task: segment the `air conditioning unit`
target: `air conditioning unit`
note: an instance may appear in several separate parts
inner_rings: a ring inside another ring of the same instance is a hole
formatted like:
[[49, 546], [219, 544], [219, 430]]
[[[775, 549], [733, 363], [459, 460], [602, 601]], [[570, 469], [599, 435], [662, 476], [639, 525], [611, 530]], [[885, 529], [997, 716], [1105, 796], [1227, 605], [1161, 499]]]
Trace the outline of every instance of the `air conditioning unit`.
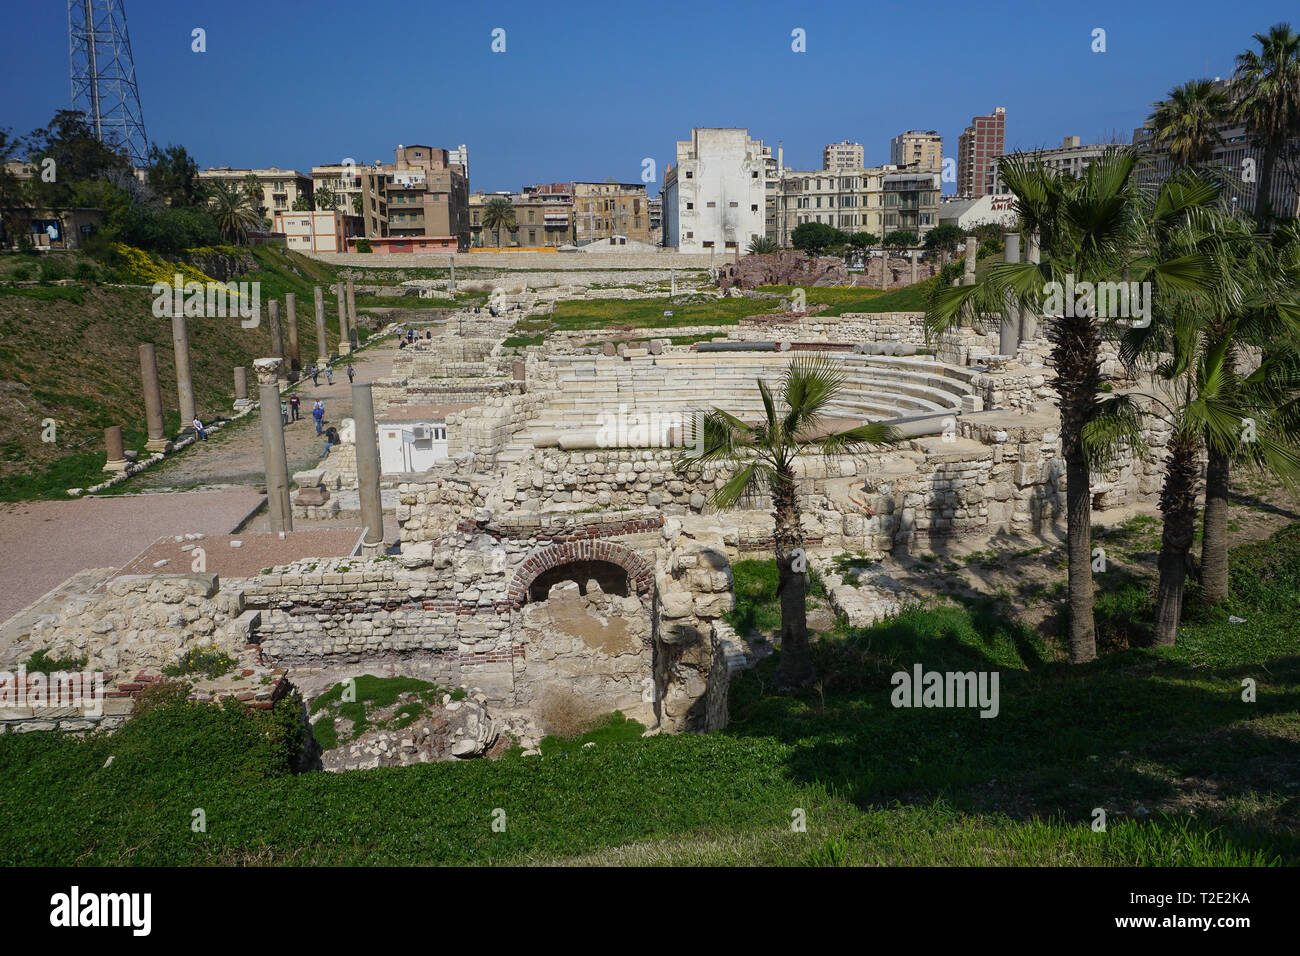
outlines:
[[431, 438], [431, 431], [429, 426], [425, 425], [414, 425], [411, 429], [412, 437], [416, 440], [427, 440]]

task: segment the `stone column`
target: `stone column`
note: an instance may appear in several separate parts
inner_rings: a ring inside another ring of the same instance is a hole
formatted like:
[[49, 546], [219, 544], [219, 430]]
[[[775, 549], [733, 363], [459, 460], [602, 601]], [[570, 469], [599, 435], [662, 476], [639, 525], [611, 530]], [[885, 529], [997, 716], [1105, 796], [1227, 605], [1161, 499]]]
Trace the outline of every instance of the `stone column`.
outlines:
[[964, 265], [962, 285], [973, 285], [975, 281], [976, 265], [978, 242], [974, 237], [967, 237], [965, 241], [964, 257]]
[[316, 365], [321, 366], [328, 364], [328, 351], [326, 329], [326, 321], [323, 291], [320, 286], [314, 286], [314, 295], [316, 331], [318, 342]]
[[251, 404], [248, 399], [247, 371], [247, 367], [235, 367], [234, 372], [235, 404], [237, 408]]
[[450, 272], [450, 278], [448, 287], [448, 291], [453, 294], [456, 292], [455, 266], [454, 261], [454, 256], [449, 256]]
[[166, 452], [171, 450], [171, 442], [166, 439], [162, 407], [162, 398], [158, 375], [155, 348], [152, 344], [140, 344], [139, 351], [141, 372], [148, 438], [145, 447], [150, 452]]
[[352, 409], [355, 431], [356, 460], [361, 516], [365, 531], [362, 546], [365, 551], [372, 554], [382, 548], [384, 536], [377, 435], [374, 414], [371, 383], [352, 384]]
[[910, 255], [910, 283], [914, 285], [918, 280], [918, 250], [912, 248]]
[[280, 396], [278, 381], [283, 360], [275, 357], [256, 359], [254, 364], [258, 377], [266, 480], [271, 532], [292, 531], [292, 510], [289, 497], [287, 459], [280, 408]]
[[192, 423], [196, 415], [193, 387], [190, 365], [190, 354], [186, 319], [184, 315], [173, 313], [172, 318], [172, 326], [180, 416], [182, 433], [193, 433]]
[[[1020, 326], [1019, 305], [1009, 298], [1004, 308], [1000, 329], [999, 354], [1014, 356], [1018, 350], [1019, 344]], [[1020, 262], [1020, 237], [1018, 233], [1009, 233], [1004, 235], [1004, 262], [1011, 264]]]
[[287, 317], [288, 378], [290, 382], [296, 382], [300, 379], [301, 363], [299, 333], [296, 312], [296, 293], [286, 293], [285, 297]]
[[109, 472], [123, 472], [127, 467], [123, 444], [122, 429], [120, 425], [116, 425], [105, 428], [105, 440], [107, 456], [103, 470]]
[[676, 297], [675, 268], [670, 268], [670, 297]]
[[348, 278], [346, 282], [346, 292], [349, 328], [349, 343], [351, 349], [356, 349], [359, 344], [357, 334], [357, 316], [355, 302], [355, 292], [353, 278]]
[[[1021, 318], [1021, 333], [1020, 338], [1021, 342], [1037, 339], [1038, 317], [1032, 309], [1024, 309]], [[1038, 233], [1034, 232], [1028, 237], [1027, 262], [1038, 265], [1041, 260], [1041, 257]]]
[[338, 354], [341, 356], [351, 354], [351, 338], [349, 329], [345, 286], [342, 281], [335, 285], [338, 307], [338, 315], [340, 335]]
[[271, 349], [272, 357], [281, 359], [279, 384], [282, 389], [288, 385], [286, 364], [283, 360], [284, 356], [283, 336], [280, 322], [279, 301], [271, 299], [268, 304], [269, 327], [271, 339]]

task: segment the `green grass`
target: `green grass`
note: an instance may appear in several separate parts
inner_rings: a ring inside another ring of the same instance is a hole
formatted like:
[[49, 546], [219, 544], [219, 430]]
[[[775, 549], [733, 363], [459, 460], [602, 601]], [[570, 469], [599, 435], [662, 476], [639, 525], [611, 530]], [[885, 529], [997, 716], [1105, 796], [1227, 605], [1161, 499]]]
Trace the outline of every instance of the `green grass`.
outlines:
[[20, 296], [46, 302], [60, 300], [71, 302], [80, 305], [84, 303], [85, 297], [84, 292], [76, 286], [53, 286], [19, 287], [0, 285], [0, 295]]
[[[313, 736], [323, 749], [330, 750], [358, 737], [370, 730], [385, 727], [399, 729], [408, 726], [425, 713], [428, 707], [445, 693], [449, 693], [453, 700], [463, 700], [467, 694], [461, 689], [446, 691], [431, 682], [405, 677], [382, 678], [367, 674], [355, 678], [354, 700], [343, 700], [347, 688], [344, 683], [336, 684], [312, 700], [308, 709], [312, 716], [320, 715], [312, 726]], [[391, 706], [403, 695], [414, 695], [416, 700], [406, 702], [395, 713], [392, 721], [378, 722], [373, 719], [373, 711]], [[345, 735], [341, 734], [337, 722], [340, 717], [351, 722], [351, 730]]]
[[[1300, 630], [1294, 627], [1300, 551], [1294, 526], [1265, 543], [1234, 550], [1233, 599], [1220, 613], [1192, 613], [1175, 649], [1123, 649], [1082, 667], [1060, 663], [1058, 649], [1036, 632], [1000, 617], [992, 606], [914, 607], [868, 630], [838, 629], [813, 644], [820, 686], [799, 695], [773, 692], [774, 658], [732, 680], [730, 726], [720, 734], [640, 737], [637, 726], [616, 714], [588, 740], [545, 743], [542, 755], [331, 774], [291, 772], [301, 730], [294, 698], [265, 713], [174, 702], [152, 709], [114, 733], [80, 739], [33, 733], [0, 737], [0, 864], [443, 864], [527, 862], [834, 865], [1251, 865], [1300, 862]], [[891, 675], [916, 663], [928, 670], [996, 671], [1000, 677], [1000, 715], [984, 720], [974, 709], [891, 707]], [[775, 581], [761, 561], [736, 563], [741, 599], [765, 607]], [[395, 701], [403, 683], [361, 678], [358, 699]], [[205, 808], [207, 833], [189, 831], [192, 808]], [[1241, 680], [1258, 681], [1258, 701], [1242, 702]], [[313, 712], [342, 701], [337, 687], [313, 703]], [[1108, 812], [1105, 832], [1090, 829], [1096, 807]], [[496, 807], [507, 812], [504, 832], [491, 827]], [[802, 815], [806, 833], [790, 827]]]

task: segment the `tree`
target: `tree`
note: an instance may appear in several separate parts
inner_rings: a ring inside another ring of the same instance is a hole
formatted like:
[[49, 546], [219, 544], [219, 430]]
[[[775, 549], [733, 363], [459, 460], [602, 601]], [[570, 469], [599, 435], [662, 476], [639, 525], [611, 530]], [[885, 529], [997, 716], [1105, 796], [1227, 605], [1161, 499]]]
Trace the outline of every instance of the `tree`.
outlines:
[[328, 186], [322, 185], [317, 187], [314, 193], [314, 201], [315, 209], [325, 211], [331, 211], [337, 209], [340, 202], [344, 197], [337, 193]]
[[1260, 47], [1260, 51], [1249, 50], [1237, 56], [1234, 83], [1240, 91], [1238, 114], [1244, 121], [1253, 143], [1261, 152], [1259, 168], [1255, 174], [1257, 189], [1254, 216], [1263, 225], [1273, 216], [1272, 201], [1273, 171], [1279, 158], [1291, 159], [1292, 142], [1300, 133], [1300, 36], [1293, 32], [1288, 23], [1274, 25], [1267, 34], [1255, 34], [1254, 38]]
[[760, 497], [771, 497], [775, 523], [774, 537], [781, 613], [781, 636], [777, 683], [783, 688], [806, 687], [814, 680], [807, 630], [805, 577], [807, 559], [803, 550], [795, 466], [801, 455], [815, 451], [832, 458], [899, 441], [897, 429], [881, 421], [828, 433], [823, 414], [845, 386], [843, 365], [825, 355], [808, 353], [789, 361], [776, 396], [760, 377], [757, 382], [764, 410], [764, 419], [754, 425], [716, 407], [696, 415], [690, 430], [693, 447], [680, 454], [675, 466], [682, 473], [698, 472], [703, 466], [714, 464], [735, 472], [709, 498], [711, 505], [723, 510]]
[[495, 232], [497, 248], [501, 245], [500, 232], [503, 227], [509, 230], [514, 228], [516, 223], [515, 212], [510, 202], [505, 197], [494, 197], [485, 204], [482, 217], [482, 226]]
[[201, 206], [206, 202], [205, 184], [199, 177], [199, 166], [182, 145], [170, 145], [164, 150], [154, 145], [150, 150], [147, 179], [150, 186], [161, 199], [173, 208], [191, 208]]
[[812, 256], [819, 256], [829, 247], [843, 244], [846, 240], [845, 234], [829, 224], [813, 222], [799, 224], [791, 233], [791, 243], [794, 248], [805, 252]]
[[212, 184], [209, 201], [211, 211], [222, 237], [229, 242], [241, 244], [247, 241], [248, 233], [261, 225], [261, 214], [245, 186], [225, 180], [215, 180]]
[[863, 232], [850, 234], [847, 239], [847, 244], [857, 250], [864, 250], [880, 243], [879, 237], [870, 233]]
[[914, 232], [903, 230], [898, 230], [888, 233], [883, 240], [883, 245], [886, 249], [897, 251], [915, 247], [920, 244], [919, 236]]
[[301, 212], [312, 211], [312, 199], [304, 193], [297, 196], [291, 206], [292, 211]]
[[[1002, 164], [1003, 181], [1011, 191], [1024, 233], [1040, 236], [1040, 263], [994, 263], [975, 284], [938, 290], [926, 312], [926, 328], [931, 336], [947, 331], [965, 314], [984, 322], [1011, 302], [1042, 315], [1055, 373], [1052, 385], [1058, 399], [1062, 453], [1066, 466], [1066, 486], [1069, 635], [1071, 661], [1082, 662], [1096, 658], [1092, 569], [1090, 474], [1124, 442], [1137, 443], [1136, 410], [1125, 396], [1107, 395], [1102, 389], [1100, 350], [1104, 325], [1091, 308], [1065, 307], [1060, 292], [1068, 282], [1117, 282], [1126, 277], [1164, 286], [1199, 288], [1195, 274], [1202, 260], [1179, 257], [1166, 262], [1140, 244], [1141, 194], [1132, 178], [1137, 156], [1131, 149], [1107, 149], [1080, 178], [1049, 170], [1031, 156], [1012, 156]], [[1187, 199], [1167, 184], [1161, 191], [1161, 215], [1174, 216]]]
[[1232, 112], [1232, 102], [1228, 92], [1208, 79], [1199, 79], [1173, 88], [1166, 99], [1154, 103], [1148, 122], [1154, 132], [1154, 140], [1167, 149], [1173, 164], [1181, 167], [1204, 164], [1211, 159], [1214, 149], [1224, 142], [1218, 128], [1230, 119]]
[[6, 163], [16, 158], [19, 142], [10, 129], [0, 129], [0, 231], [8, 242], [16, 245], [25, 237], [29, 222], [28, 202], [22, 187], [22, 181], [5, 167]]
[[242, 188], [251, 206], [256, 211], [259, 224], [266, 215], [267, 211], [263, 201], [265, 195], [262, 183], [255, 174], [249, 172], [242, 181]]
[[748, 245], [747, 254], [768, 254], [775, 253], [779, 247], [775, 241], [765, 236], [755, 236]]
[[[38, 174], [28, 181], [27, 188], [35, 205], [56, 207], [72, 205], [71, 199], [76, 183], [131, 175], [131, 166], [127, 157], [98, 141], [81, 111], [61, 110], [56, 112], [48, 127], [33, 131], [24, 139], [28, 160], [36, 166]], [[48, 182], [42, 175], [47, 160], [53, 160], [54, 182]]]
[[947, 265], [951, 256], [955, 253], [959, 245], [964, 241], [965, 233], [960, 227], [950, 224], [943, 224], [935, 227], [926, 234], [923, 244], [926, 251], [931, 253], [938, 252], [942, 255], [942, 265]]

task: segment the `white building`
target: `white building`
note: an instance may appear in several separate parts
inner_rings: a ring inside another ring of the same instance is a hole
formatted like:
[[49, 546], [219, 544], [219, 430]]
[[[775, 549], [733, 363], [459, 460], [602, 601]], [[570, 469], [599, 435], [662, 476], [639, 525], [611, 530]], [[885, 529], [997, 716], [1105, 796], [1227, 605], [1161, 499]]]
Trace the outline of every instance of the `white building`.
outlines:
[[662, 192], [664, 245], [686, 252], [743, 253], [754, 238], [763, 237], [766, 231], [767, 158], [761, 141], [750, 139], [746, 129], [732, 128], [693, 129], [690, 140], [677, 142], [677, 164], [666, 173]]
[[362, 217], [354, 215], [344, 215], [334, 210], [320, 210], [301, 212], [275, 212], [272, 231], [285, 234], [287, 249], [305, 253], [347, 252], [347, 238], [364, 234]]
[[1009, 195], [996, 195], [989, 193], [977, 199], [953, 199], [942, 203], [939, 210], [939, 225], [954, 225], [966, 230], [985, 224], [993, 223], [1012, 229], [1017, 225], [1018, 217], [1013, 207], [1016, 197]]
[[381, 473], [385, 475], [425, 472], [436, 463], [448, 457], [448, 438], [444, 411], [433, 406], [407, 406], [399, 405], [380, 415], [376, 423], [379, 439]]

